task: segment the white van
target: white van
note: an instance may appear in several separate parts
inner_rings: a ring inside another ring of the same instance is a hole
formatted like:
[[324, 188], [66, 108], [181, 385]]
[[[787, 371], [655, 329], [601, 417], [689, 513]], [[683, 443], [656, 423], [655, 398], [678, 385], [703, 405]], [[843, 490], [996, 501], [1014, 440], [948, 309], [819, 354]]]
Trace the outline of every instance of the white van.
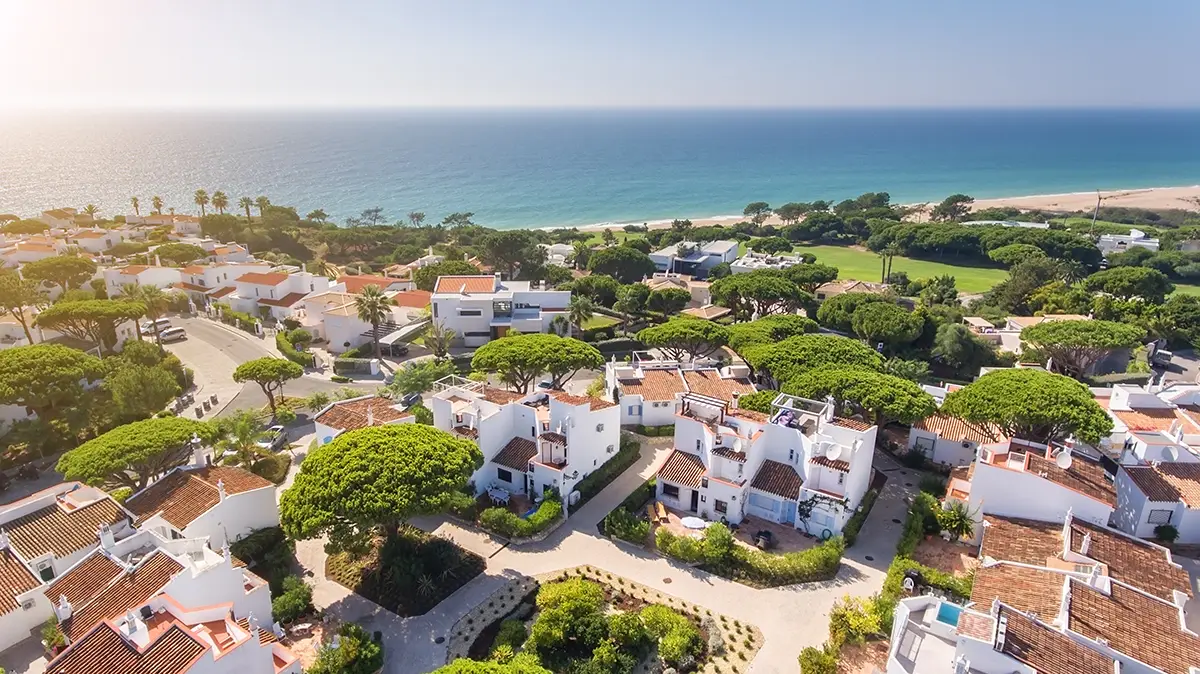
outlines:
[[162, 343], [171, 342], [186, 339], [186, 334], [183, 328], [179, 327], [171, 327], [161, 332], [159, 337]]
[[172, 326], [169, 318], [161, 318], [154, 321], [146, 321], [141, 324], [141, 331], [143, 335], [151, 335], [155, 334], [157, 324], [157, 330], [161, 332]]

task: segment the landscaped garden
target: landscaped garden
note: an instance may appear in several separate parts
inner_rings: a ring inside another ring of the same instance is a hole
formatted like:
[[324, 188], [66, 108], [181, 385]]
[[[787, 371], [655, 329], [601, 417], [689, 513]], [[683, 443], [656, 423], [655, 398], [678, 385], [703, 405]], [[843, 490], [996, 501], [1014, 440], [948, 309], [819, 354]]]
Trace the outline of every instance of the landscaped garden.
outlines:
[[446, 539], [429, 535], [409, 527], [403, 527], [389, 539], [376, 538], [367, 553], [363, 555], [346, 552], [334, 553], [327, 558], [325, 572], [327, 577], [400, 616], [422, 615], [482, 572], [486, 564], [482, 557], [462, 549]]
[[447, 653], [454, 662], [438, 671], [442, 674], [482, 671], [539, 674], [546, 672], [624, 673], [658, 671], [669, 667], [678, 671], [745, 672], [764, 641], [758, 629], [589, 566], [540, 576], [541, 587], [531, 579], [514, 579], [457, 623]]

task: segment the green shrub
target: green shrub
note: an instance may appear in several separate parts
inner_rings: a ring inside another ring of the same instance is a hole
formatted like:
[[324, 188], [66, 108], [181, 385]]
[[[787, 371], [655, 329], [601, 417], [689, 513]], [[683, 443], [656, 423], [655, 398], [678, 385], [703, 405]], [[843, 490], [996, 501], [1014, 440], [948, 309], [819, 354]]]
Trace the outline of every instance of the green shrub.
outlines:
[[704, 561], [704, 550], [701, 542], [685, 536], [678, 536], [661, 526], [656, 532], [656, 537], [655, 541], [657, 549], [667, 555], [686, 563], [699, 563]]
[[331, 380], [335, 383], [349, 383], [353, 381], [351, 378], [346, 376], [336, 374], [331, 376]]
[[311, 612], [312, 608], [312, 588], [305, 583], [302, 579], [294, 576], [289, 576], [282, 581], [283, 593], [272, 600], [272, 612], [276, 621], [287, 624]]
[[830, 612], [830, 641], [834, 644], [841, 644], [845, 643], [860, 644], [864, 642], [866, 637], [880, 633], [880, 621], [869, 600], [861, 597], [853, 597], [846, 595], [835, 603]]
[[558, 495], [551, 490], [546, 490], [543, 501], [535, 512], [525, 520], [504, 508], [498, 507], [488, 508], [480, 515], [479, 524], [483, 528], [508, 538], [527, 538], [544, 530], [562, 517], [562, 505]]
[[307, 330], [300, 328], [288, 329], [287, 336], [287, 341], [294, 346], [302, 346], [310, 344], [314, 339], [312, 334]]
[[604, 530], [607, 535], [638, 544], [644, 544], [650, 530], [650, 523], [629, 510], [619, 507], [610, 512], [604, 521]]
[[504, 645], [514, 650], [522, 646], [527, 638], [527, 631], [523, 622], [515, 619], [507, 619], [502, 622], [492, 646], [492, 652]]
[[766, 586], [775, 586], [829, 579], [836, 575], [845, 546], [842, 536], [835, 536], [810, 549], [782, 554], [775, 554], [738, 546], [735, 550], [736, 559], [733, 570], [735, 578]]
[[287, 538], [280, 527], [271, 527], [253, 532], [230, 545], [232, 555], [247, 563], [254, 572], [269, 582], [272, 596], [279, 596], [283, 591], [283, 583], [291, 574], [291, 567], [294, 560], [294, 542]]
[[838, 660], [837, 655], [824, 648], [806, 647], [801, 652], [799, 659], [801, 674], [838, 674]]
[[371, 364], [372, 360], [367, 358], [356, 358], [341, 356], [334, 359], [334, 372], [338, 374], [354, 373], [359, 374], [369, 374], [371, 371]]
[[233, 310], [229, 305], [222, 304], [218, 304], [221, 322], [235, 327], [251, 334], [257, 334], [255, 326], [259, 323], [259, 320], [251, 315]]
[[635, 513], [643, 507], [656, 493], [656, 477], [652, 477], [639, 486], [628, 496], [623, 500], [619, 507]]
[[705, 562], [708, 568], [719, 570], [726, 570], [732, 565], [735, 559], [735, 544], [733, 536], [728, 527], [719, 523], [713, 523], [706, 528], [703, 535], [702, 546]]
[[477, 501], [475, 497], [469, 494], [461, 492], [456, 492], [450, 496], [448, 511], [459, 517], [469, 521], [474, 521], [479, 515], [477, 508]]
[[946, 493], [947, 482], [946, 478], [936, 474], [927, 474], [920, 479], [919, 486], [919, 490], [939, 498]]
[[285, 358], [304, 367], [312, 367], [315, 363], [313, 354], [298, 351], [284, 334], [283, 332], [277, 332], [275, 337], [276, 345]]
[[872, 489], [867, 491], [862, 500], [857, 511], [851, 516], [843, 528], [842, 535], [846, 543], [846, 547], [853, 546], [861, 529], [867, 518], [877, 499], [879, 494], [878, 490]]
[[1163, 524], [1155, 527], [1154, 532], [1155, 538], [1168, 544], [1174, 543], [1177, 539], [1179, 535], [1178, 529], [1172, 525], [1168, 524]]
[[698, 628], [683, 615], [663, 605], [653, 604], [641, 609], [640, 615], [648, 635], [659, 642], [659, 657], [670, 666], [687, 670], [703, 647], [703, 642]]
[[640, 445], [637, 441], [622, 434], [620, 444], [620, 448], [616, 455], [611, 458], [576, 484], [575, 489], [580, 492], [580, 499], [576, 504], [570, 507], [571, 512], [575, 512], [614, 480], [640, 457]]
[[291, 465], [291, 456], [286, 452], [275, 454], [264, 457], [253, 463], [250, 468], [251, 472], [278, 485], [282, 483], [286, 478]]
[[363, 628], [353, 623], [345, 623], [337, 630], [340, 637], [339, 648], [326, 647], [322, 649], [313, 665], [305, 668], [306, 674], [373, 674], [383, 667], [383, 654], [382, 645], [371, 638]]
[[130, 487], [120, 487], [110, 492], [110, 496], [119, 503], [123, 504], [125, 501], [133, 492]]

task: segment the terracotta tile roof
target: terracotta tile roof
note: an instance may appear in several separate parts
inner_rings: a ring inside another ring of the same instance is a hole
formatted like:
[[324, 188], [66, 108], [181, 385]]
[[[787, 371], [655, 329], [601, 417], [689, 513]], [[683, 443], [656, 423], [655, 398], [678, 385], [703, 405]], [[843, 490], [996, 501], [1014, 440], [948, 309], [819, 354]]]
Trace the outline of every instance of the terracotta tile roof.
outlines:
[[745, 463], [747, 459], [747, 456], [745, 452], [737, 451], [725, 446], [721, 446], [712, 448], [712, 453], [717, 456], [741, 463]]
[[1006, 633], [1002, 652], [1029, 666], [1039, 674], [1111, 674], [1117, 670], [1113, 659], [1079, 643], [1063, 633], [1008, 607], [1002, 606], [999, 615], [1006, 620]]
[[1057, 615], [1061, 605], [1062, 588], [1067, 574], [1042, 568], [1035, 568], [1005, 563], [980, 567], [976, 573], [970, 600], [987, 609], [995, 598], [1023, 612], [1033, 612], [1038, 616], [1050, 619]]
[[199, 292], [205, 292], [211, 289], [207, 287], [187, 282], [178, 282], [171, 285], [172, 287]]
[[16, 600], [18, 595], [40, 587], [41, 582], [10, 549], [0, 549], [0, 617], [15, 610], [20, 610], [20, 603]]
[[214, 290], [208, 295], [212, 298], [215, 299], [223, 297], [232, 293], [237, 289], [232, 286], [225, 286]]
[[502, 405], [517, 401], [525, 397], [527, 394], [510, 391], [493, 387], [484, 386], [481, 393], [484, 399], [496, 404]]
[[190, 670], [208, 650], [208, 646], [176, 622], [168, 627], [144, 649], [140, 649], [132, 642], [125, 639], [111, 623], [102, 622], [81, 636], [46, 667], [46, 674], [106, 674], [119, 672], [123, 674], [181, 674]]
[[490, 460], [495, 463], [522, 472], [526, 471], [530, 460], [538, 453], [534, 442], [526, 438], [514, 437]]
[[691, 488], [699, 488], [702, 476], [705, 472], [705, 468], [699, 457], [690, 453], [675, 449], [659, 469], [657, 473], [658, 479]]
[[56, 252], [56, 248], [52, 246], [43, 244], [23, 243], [18, 243], [16, 248], [20, 251], [35, 252]]
[[435, 285], [434, 293], [457, 293], [465, 291], [467, 293], [490, 293], [495, 292], [497, 281], [494, 275], [473, 275], [471, 276], [440, 276]]
[[[249, 272], [237, 278], [237, 282], [269, 286], [276, 286], [288, 279], [288, 274], [276, 272], [272, 273]], [[219, 247], [215, 252], [220, 253], [221, 249]]]
[[126, 611], [137, 607], [160, 591], [173, 576], [183, 570], [182, 565], [160, 550], [144, 559], [139, 566], [123, 574], [94, 599], [81, 607], [77, 607], [72, 615], [64, 624], [63, 629], [71, 640], [76, 640], [98, 623], [121, 615]]
[[802, 479], [792, 466], [766, 459], [755, 476], [751, 484], [752, 487], [772, 494], [797, 501], [802, 483]]
[[1163, 502], [1182, 502], [1189, 508], [1200, 508], [1200, 463], [1163, 462], [1155, 466], [1122, 466], [1122, 469], [1150, 501]]
[[303, 292], [290, 293], [279, 299], [257, 298], [258, 303], [262, 305], [282, 307], [292, 307], [301, 301], [307, 294]]
[[179, 270], [183, 273], [190, 274], [201, 274], [205, 271], [206, 267], [198, 265], [189, 265], [184, 267]]
[[316, 417], [315, 421], [331, 428], [347, 431], [368, 427], [368, 411], [376, 426], [401, 420], [414, 415], [394, 407], [396, 403], [389, 399], [377, 396], [362, 399], [337, 402]]
[[640, 395], [646, 401], [674, 401], [677, 395], [687, 391], [683, 379], [676, 369], [646, 369], [640, 379], [627, 379], [619, 380], [619, 386], [624, 395]]
[[986, 641], [990, 640], [993, 634], [994, 620], [991, 616], [974, 613], [967, 611], [961, 611], [957, 624], [957, 630], [958, 634]]
[[356, 294], [361, 293], [368, 285], [374, 285], [381, 291], [387, 289], [391, 284], [396, 282], [396, 279], [392, 279], [384, 276], [366, 275], [360, 275], [356, 276], [342, 276], [337, 279], [336, 283], [345, 284], [347, 293]]
[[137, 516], [139, 523], [156, 514], [161, 514], [166, 521], [178, 529], [183, 529], [220, 502], [218, 486], [219, 481], [229, 496], [261, 488], [270, 488], [274, 486], [270, 481], [241, 468], [226, 466], [207, 466], [198, 468], [177, 469], [149, 487], [130, 497], [126, 502], [126, 507]]
[[456, 426], [453, 430], [460, 435], [472, 439], [478, 439], [479, 435], [478, 429], [471, 428], [466, 426]]
[[1125, 411], [1121, 410], [1110, 410], [1130, 431], [1146, 431], [1169, 430], [1178, 418], [1173, 408], [1149, 408], [1140, 410]]
[[709, 320], [715, 320], [731, 313], [733, 311], [729, 308], [713, 305], [708, 305], [700, 307], [687, 308], [681, 311], [682, 314]]
[[718, 370], [683, 370], [682, 375], [690, 391], [699, 394], [723, 400], [727, 402], [731, 401], [734, 393], [745, 395], [757, 391], [750, 379], [740, 378], [722, 378]]
[[431, 302], [432, 293], [424, 290], [409, 290], [397, 292], [393, 295], [391, 300], [398, 306], [412, 308], [422, 309], [429, 306]]
[[761, 412], [741, 408], [727, 409], [727, 415], [742, 418], [761, 423], [769, 421], [771, 415]]
[[1073, 517], [1070, 528], [1070, 549], [1080, 554], [1085, 536], [1089, 542], [1087, 556], [1107, 565], [1107, 575], [1117, 580], [1131, 585], [1165, 600], [1172, 601], [1174, 592], [1179, 591], [1190, 597], [1192, 592], [1188, 574], [1181, 566], [1174, 563], [1168, 550], [1143, 540], [1103, 527]]
[[810, 459], [811, 463], [832, 469], [833, 470], [841, 472], [848, 473], [850, 469], [849, 462], [842, 460], [834, 460], [824, 456], [818, 456]]
[[102, 523], [112, 525], [128, 521], [129, 517], [115, 501], [105, 498], [82, 507], [69, 511], [56, 504], [38, 510], [6, 523], [3, 527], [8, 534], [15, 549], [24, 559], [32, 559], [50, 553], [61, 559], [90, 546], [98, 545], [97, 531]]
[[981, 557], [990, 557], [996, 560], [1043, 566], [1052, 558], [1060, 558], [1063, 547], [1061, 536], [1063, 527], [1061, 523], [1035, 521], [1026, 519], [1002, 517], [988, 514], [983, 517], [987, 524], [983, 529], [983, 538], [981, 548]]
[[560, 433], [552, 432], [544, 432], [539, 435], [540, 439], [550, 442], [566, 446], [567, 440], [566, 436]]
[[117, 563], [98, 549], [91, 553], [48, 586], [45, 593], [52, 603], [57, 604], [61, 595], [65, 595], [73, 606], [82, 606], [93, 599], [109, 586], [111, 582], [125, 571], [125, 567]]
[[1054, 460], [1048, 459], [1035, 451], [1028, 451], [1026, 470], [1037, 475], [1046, 474], [1046, 479], [1090, 497], [1115, 508], [1116, 502], [1116, 495], [1114, 483], [1108, 476], [1104, 468], [1096, 462], [1075, 454], [1070, 468], [1066, 470], [1059, 468]]
[[1168, 674], [1189, 674], [1190, 668], [1200, 663], [1200, 637], [1183, 631], [1180, 608], [1127, 587], [1118, 582], [1111, 583], [1111, 595], [1106, 595], [1082, 582], [1076, 581], [1072, 583], [1067, 625], [1069, 629], [1091, 639], [1104, 639], [1114, 649]]
[[832, 423], [835, 425], [857, 431], [868, 431], [873, 425], [857, 419], [841, 417], [834, 417]]
[[[259, 643], [264, 645], [274, 643], [278, 643], [279, 639], [269, 630], [265, 629], [260, 626], [258, 630]], [[244, 617], [236, 619], [235, 623], [248, 632], [250, 631], [249, 619]]]
[[608, 401], [604, 399], [590, 396], [577, 396], [568, 394], [564, 392], [553, 392], [549, 395], [564, 403], [575, 406], [579, 406], [584, 404], [588, 404], [591, 411], [596, 411], [610, 408], [616, 406], [616, 403]]
[[913, 428], [935, 433], [941, 438], [957, 442], [970, 442], [978, 444], [984, 444], [999, 441], [1004, 439], [1003, 433], [997, 428], [993, 426], [991, 436], [981, 432], [973, 426], [959, 418], [938, 412], [913, 424]]
[[120, 270], [120, 274], [125, 275], [138, 275], [151, 267], [144, 265], [130, 265], [125, 267]]

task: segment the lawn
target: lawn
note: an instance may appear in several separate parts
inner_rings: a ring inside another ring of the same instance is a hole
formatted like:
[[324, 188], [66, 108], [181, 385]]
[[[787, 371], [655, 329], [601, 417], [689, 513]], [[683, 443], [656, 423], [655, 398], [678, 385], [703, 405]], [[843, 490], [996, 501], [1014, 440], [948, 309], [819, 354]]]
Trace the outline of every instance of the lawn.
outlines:
[[619, 319], [604, 315], [596, 314], [584, 322], [582, 328], [584, 331], [601, 329], [616, 325], [620, 323]]
[[[982, 293], [1008, 277], [1005, 269], [955, 265], [896, 256], [893, 261], [892, 272], [906, 272], [911, 280], [949, 274], [955, 277], [957, 289], [964, 293]], [[881, 274], [881, 260], [875, 253], [858, 248], [824, 245], [796, 246], [795, 251], [810, 253], [816, 256], [818, 262], [836, 267], [840, 270], [839, 279], [845, 279], [879, 282]]]

